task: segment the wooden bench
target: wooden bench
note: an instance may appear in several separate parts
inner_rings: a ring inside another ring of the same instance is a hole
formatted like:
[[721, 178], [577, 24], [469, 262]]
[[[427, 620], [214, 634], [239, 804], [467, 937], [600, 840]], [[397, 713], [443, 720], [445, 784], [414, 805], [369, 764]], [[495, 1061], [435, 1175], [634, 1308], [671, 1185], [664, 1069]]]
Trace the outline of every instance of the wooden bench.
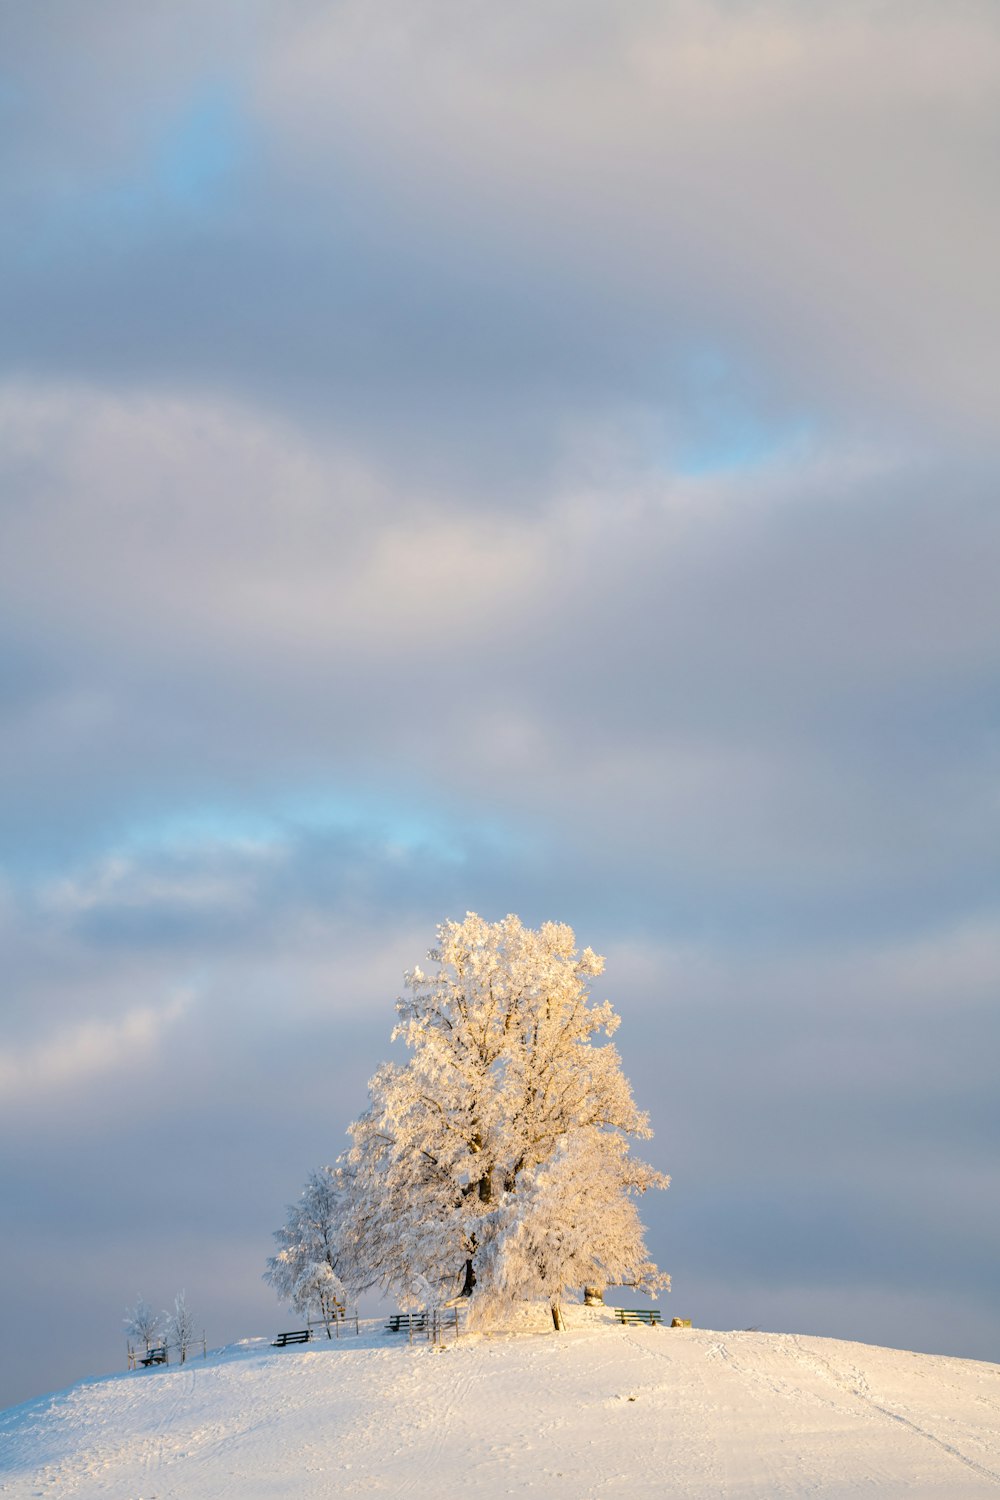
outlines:
[[390, 1316], [386, 1325], [386, 1330], [395, 1333], [407, 1331], [426, 1331], [428, 1313], [422, 1311], [411, 1313], [395, 1313]]
[[167, 1364], [167, 1346], [158, 1346], [147, 1349], [145, 1354], [140, 1358], [139, 1363], [144, 1367], [149, 1367], [155, 1364]]
[[313, 1334], [309, 1328], [302, 1330], [280, 1333], [272, 1343], [271, 1347], [284, 1347], [290, 1344], [300, 1344], [309, 1342]]
[[643, 1324], [654, 1327], [662, 1322], [661, 1312], [657, 1309], [636, 1309], [619, 1308], [615, 1309], [617, 1320], [624, 1324]]

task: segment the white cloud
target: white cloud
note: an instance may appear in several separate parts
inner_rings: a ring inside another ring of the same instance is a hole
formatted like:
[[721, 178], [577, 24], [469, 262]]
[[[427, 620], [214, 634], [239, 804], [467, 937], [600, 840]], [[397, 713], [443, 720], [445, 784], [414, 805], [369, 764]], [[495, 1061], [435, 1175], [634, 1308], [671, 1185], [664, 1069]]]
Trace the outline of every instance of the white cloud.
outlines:
[[235, 642], [247, 649], [299, 650], [311, 656], [329, 647], [380, 654], [403, 643], [440, 644], [456, 630], [480, 636], [539, 586], [540, 563], [521, 522], [457, 511], [418, 492], [398, 491], [347, 453], [307, 439], [259, 409], [192, 399], [124, 396], [96, 389], [8, 386], [0, 390], [0, 461], [25, 488], [8, 515], [5, 581], [8, 600], [37, 613], [43, 589], [46, 625], [119, 640], [124, 619], [131, 639], [156, 656], [190, 648], [193, 638], [223, 652]]
[[62, 1090], [79, 1082], [141, 1065], [152, 1057], [162, 1037], [186, 1014], [194, 997], [192, 991], [179, 990], [165, 1004], [134, 1007], [115, 1020], [92, 1020], [61, 1026], [55, 1034], [36, 1043], [0, 1049], [0, 1105], [11, 1105], [28, 1096], [37, 1104], [39, 1095], [48, 1095], [53, 1103]]

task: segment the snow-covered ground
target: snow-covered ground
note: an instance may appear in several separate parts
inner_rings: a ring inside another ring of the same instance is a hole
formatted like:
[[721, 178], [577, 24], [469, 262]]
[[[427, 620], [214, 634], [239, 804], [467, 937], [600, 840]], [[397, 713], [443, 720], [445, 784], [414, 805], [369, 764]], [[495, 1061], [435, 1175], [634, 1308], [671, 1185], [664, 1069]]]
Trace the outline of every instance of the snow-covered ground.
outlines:
[[1000, 1496], [1000, 1366], [804, 1336], [620, 1327], [605, 1310], [572, 1308], [569, 1333], [556, 1337], [539, 1321], [514, 1335], [465, 1336], [441, 1349], [384, 1334], [381, 1323], [362, 1325], [361, 1337], [276, 1350], [256, 1339], [187, 1364], [81, 1383], [64, 1392], [0, 1413], [0, 1494], [6, 1497], [117, 1497], [122, 1500], [270, 1500], [382, 1494], [482, 1500], [529, 1493], [550, 1500], [656, 1497], [823, 1497], [933, 1497], [942, 1500]]

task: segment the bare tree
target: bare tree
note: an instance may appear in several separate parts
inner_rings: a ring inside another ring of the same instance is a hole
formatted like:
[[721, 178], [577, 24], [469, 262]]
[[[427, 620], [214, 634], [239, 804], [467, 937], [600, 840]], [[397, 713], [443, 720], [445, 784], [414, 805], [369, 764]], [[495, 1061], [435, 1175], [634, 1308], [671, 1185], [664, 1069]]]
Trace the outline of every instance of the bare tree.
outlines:
[[178, 1349], [181, 1364], [185, 1361], [187, 1352], [195, 1339], [195, 1331], [194, 1318], [186, 1303], [186, 1293], [182, 1291], [176, 1296], [173, 1313], [165, 1312], [167, 1342]]
[[160, 1316], [154, 1313], [144, 1298], [140, 1294], [134, 1308], [127, 1309], [124, 1321], [128, 1338], [142, 1342], [147, 1351], [156, 1342], [160, 1332]]

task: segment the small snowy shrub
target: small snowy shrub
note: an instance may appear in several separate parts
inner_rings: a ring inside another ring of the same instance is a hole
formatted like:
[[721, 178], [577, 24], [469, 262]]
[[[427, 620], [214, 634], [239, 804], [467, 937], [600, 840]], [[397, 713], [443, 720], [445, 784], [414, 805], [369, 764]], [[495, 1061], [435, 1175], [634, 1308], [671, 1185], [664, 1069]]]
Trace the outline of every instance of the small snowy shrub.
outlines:
[[329, 1338], [334, 1320], [343, 1314], [346, 1300], [345, 1289], [335, 1270], [336, 1237], [340, 1223], [343, 1193], [337, 1172], [329, 1167], [311, 1173], [298, 1203], [289, 1209], [288, 1221], [274, 1236], [279, 1248], [277, 1254], [269, 1258], [264, 1278], [293, 1309], [307, 1318], [314, 1311], [324, 1323]]

